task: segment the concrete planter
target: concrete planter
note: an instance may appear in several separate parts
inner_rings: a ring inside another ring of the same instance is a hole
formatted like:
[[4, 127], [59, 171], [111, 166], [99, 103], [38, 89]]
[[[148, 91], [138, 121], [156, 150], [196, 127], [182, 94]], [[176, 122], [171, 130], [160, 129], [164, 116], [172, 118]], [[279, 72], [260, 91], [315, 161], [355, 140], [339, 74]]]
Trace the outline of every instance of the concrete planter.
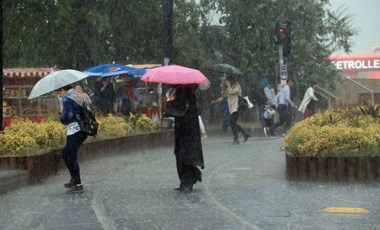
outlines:
[[[133, 135], [129, 136], [90, 141], [83, 144], [79, 150], [79, 160], [80, 162], [98, 157], [105, 157], [113, 154], [127, 154], [138, 149], [144, 149], [157, 147], [174, 145], [174, 132], [155, 132], [145, 134]], [[0, 170], [28, 170], [29, 178], [30, 183], [34, 183], [39, 181], [50, 175], [56, 174], [61, 169], [66, 168], [61, 156], [62, 148], [52, 150], [31, 156], [9, 157], [0, 157]]]
[[286, 155], [286, 172], [288, 180], [323, 180], [347, 182], [358, 181], [363, 182], [376, 181], [380, 181], [380, 157], [317, 157], [295, 156], [287, 152]]

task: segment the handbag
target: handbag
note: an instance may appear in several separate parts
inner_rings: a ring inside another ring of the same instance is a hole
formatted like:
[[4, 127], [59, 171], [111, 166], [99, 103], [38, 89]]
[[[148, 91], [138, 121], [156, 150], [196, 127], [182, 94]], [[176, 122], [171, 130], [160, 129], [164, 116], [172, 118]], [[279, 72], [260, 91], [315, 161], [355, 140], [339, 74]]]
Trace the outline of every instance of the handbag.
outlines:
[[248, 96], [246, 96], [243, 98], [247, 101], [248, 109], [254, 108], [253, 107], [253, 105], [251, 101], [250, 101]]
[[165, 109], [163, 115], [163, 116], [168, 117], [182, 117], [185, 115], [189, 108], [189, 104], [188, 103], [182, 104], [177, 104], [175, 100], [171, 100], [166, 102]]
[[238, 111], [242, 112], [246, 110], [248, 108], [248, 104], [247, 99], [246, 101], [243, 97], [239, 96], [238, 97]]

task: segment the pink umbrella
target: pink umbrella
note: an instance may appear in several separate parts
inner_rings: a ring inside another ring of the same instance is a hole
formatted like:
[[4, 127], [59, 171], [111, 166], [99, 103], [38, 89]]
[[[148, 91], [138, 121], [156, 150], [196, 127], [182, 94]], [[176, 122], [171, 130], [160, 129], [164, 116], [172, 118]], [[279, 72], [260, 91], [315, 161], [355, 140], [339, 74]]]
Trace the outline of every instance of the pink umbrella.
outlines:
[[146, 73], [142, 76], [141, 80], [143, 81], [150, 82], [166, 84], [172, 84], [174, 85], [179, 84], [183, 85], [192, 84], [199, 84], [207, 82], [209, 80], [198, 70], [189, 68], [177, 65], [171, 65], [167, 66], [159, 67], [151, 69]]

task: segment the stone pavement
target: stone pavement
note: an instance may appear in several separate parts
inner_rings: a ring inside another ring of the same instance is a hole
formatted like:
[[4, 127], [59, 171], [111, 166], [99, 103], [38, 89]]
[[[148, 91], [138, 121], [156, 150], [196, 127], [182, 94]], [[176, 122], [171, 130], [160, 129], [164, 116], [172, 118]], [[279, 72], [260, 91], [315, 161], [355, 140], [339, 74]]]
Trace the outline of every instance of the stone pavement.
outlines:
[[[206, 167], [203, 171], [203, 182], [195, 185], [192, 193], [183, 193], [173, 189], [179, 185], [172, 146], [140, 151], [92, 160], [81, 163], [82, 179], [85, 185], [84, 194], [66, 195], [63, 185], [69, 178], [67, 170], [60, 171], [58, 175], [50, 177], [40, 184], [25, 187], [0, 195], [0, 229], [79, 229], [100, 229], [245, 229], [289, 229], [293, 230], [300, 229], [380, 229], [379, 184], [341, 184], [314, 182], [288, 182], [285, 177], [285, 155], [279, 150], [283, 143], [283, 138], [268, 139], [261, 137], [252, 137], [245, 143], [238, 145], [232, 145], [232, 136], [222, 136], [210, 132], [208, 138], [202, 140]], [[368, 210], [368, 214], [328, 214], [322, 210], [327, 207], [361, 207]]]

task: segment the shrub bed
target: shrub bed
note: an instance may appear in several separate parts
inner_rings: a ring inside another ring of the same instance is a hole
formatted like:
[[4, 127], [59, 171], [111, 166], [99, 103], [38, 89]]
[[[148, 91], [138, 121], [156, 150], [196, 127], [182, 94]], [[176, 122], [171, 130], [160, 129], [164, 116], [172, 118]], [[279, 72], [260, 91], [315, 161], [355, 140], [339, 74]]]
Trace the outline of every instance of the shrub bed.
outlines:
[[379, 106], [375, 106], [359, 107], [350, 109], [330, 110], [323, 113], [318, 113], [307, 119], [297, 123], [293, 126], [285, 138], [285, 150], [295, 156], [313, 156], [317, 157], [340, 156], [380, 156], [380, 135]]
[[[0, 135], [0, 156], [29, 156], [34, 155], [51, 150], [52, 149], [60, 148], [65, 144], [66, 136], [66, 128], [55, 118], [50, 117], [48, 120], [40, 123], [35, 123], [27, 119], [19, 119], [13, 122], [10, 127], [5, 128], [4, 133]], [[139, 114], [135, 115], [132, 115], [127, 119], [110, 115], [105, 117], [98, 117], [99, 126], [98, 135], [94, 138], [88, 138], [86, 142], [108, 138], [128, 136], [128, 135], [146, 133], [152, 132], [158, 129], [145, 114]]]
[[336, 181], [358, 181], [363, 182], [380, 180], [380, 121], [379, 123], [380, 107], [377, 105], [366, 105], [366, 106], [348, 109], [330, 110], [315, 115], [294, 125], [285, 138], [286, 164], [287, 178], [292, 180], [295, 179], [329, 180]]

